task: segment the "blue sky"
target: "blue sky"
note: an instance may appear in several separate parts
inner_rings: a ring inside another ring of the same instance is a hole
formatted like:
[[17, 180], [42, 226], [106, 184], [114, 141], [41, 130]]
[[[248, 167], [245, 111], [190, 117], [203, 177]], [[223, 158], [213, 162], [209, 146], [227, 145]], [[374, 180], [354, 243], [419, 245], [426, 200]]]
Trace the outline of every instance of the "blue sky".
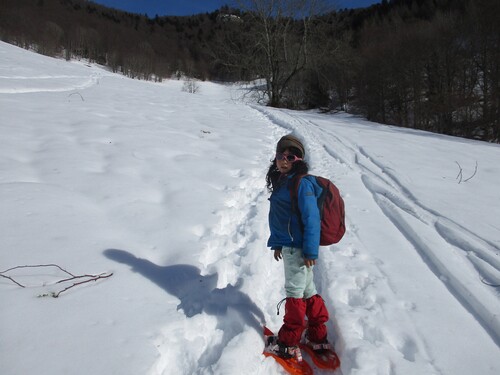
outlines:
[[[189, 15], [214, 11], [223, 5], [231, 3], [231, 0], [93, 0], [94, 2], [111, 7], [134, 13], [147, 14], [151, 17], [157, 15], [161, 16], [166, 15]], [[351, 8], [364, 7], [374, 3], [381, 2], [381, 0], [332, 0], [331, 3], [336, 4], [338, 8]]]

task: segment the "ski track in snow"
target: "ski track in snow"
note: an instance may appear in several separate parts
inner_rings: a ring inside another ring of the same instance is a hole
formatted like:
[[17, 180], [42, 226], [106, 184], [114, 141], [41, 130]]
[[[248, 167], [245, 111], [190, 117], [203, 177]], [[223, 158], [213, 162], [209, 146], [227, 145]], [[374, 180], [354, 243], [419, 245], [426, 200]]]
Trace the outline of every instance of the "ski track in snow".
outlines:
[[67, 76], [63, 75], [57, 76], [17, 77], [8, 77], [0, 76], [0, 94], [16, 94], [29, 93], [52, 92], [66, 92], [85, 89], [93, 86], [99, 84], [100, 76], [96, 74], [89, 76]]
[[[358, 172], [364, 185], [382, 211], [415, 249], [431, 271], [441, 280], [455, 297], [482, 325], [495, 342], [500, 343], [500, 317], [495, 292], [481, 283], [481, 279], [497, 281], [500, 274], [499, 248], [450, 219], [422, 205], [390, 170], [364, 149], [336, 134], [321, 128], [312, 121], [297, 117], [287, 111], [258, 107], [253, 107], [274, 123], [305, 138], [310, 143], [305, 147], [322, 156], [313, 160], [314, 167], [313, 173], [321, 174], [337, 182], [337, 177], [350, 172]], [[396, 299], [390, 304], [404, 306], [395, 318], [413, 329], [403, 334], [395, 325], [389, 331], [371, 324], [369, 314], [359, 322], [360, 335], [362, 339], [372, 343], [375, 353], [381, 342], [386, 343], [398, 351], [411, 363], [423, 357], [422, 372], [415, 373], [440, 374], [439, 368], [432, 365], [434, 361], [427, 352], [425, 340], [404, 310], [411, 311], [416, 306]], [[352, 307], [363, 307], [368, 311], [376, 311], [388, 317], [393, 313], [383, 307], [390, 301], [377, 300], [377, 295], [370, 294], [373, 285], [377, 285], [376, 290], [392, 289], [390, 280], [381, 268], [377, 266], [377, 260], [363, 259], [364, 263], [374, 263], [375, 267], [369, 271], [351, 268], [355, 258], [360, 256], [354, 245], [341, 246], [342, 256], [352, 257], [346, 263], [353, 280], [353, 288], [347, 291], [346, 303]], [[342, 342], [342, 329], [335, 330], [340, 339], [336, 346], [340, 351], [344, 372], [353, 373], [358, 364], [349, 361], [356, 357], [361, 358], [360, 353], [347, 353]], [[479, 275], [476, 279], [468, 277], [472, 272], [456, 275], [456, 267], [475, 267]], [[321, 264], [319, 273], [325, 286], [335, 283], [332, 273], [321, 272]], [[420, 222], [428, 229], [424, 236], [416, 230], [415, 221]], [[347, 212], [348, 232], [356, 234], [356, 226], [349, 222], [349, 212]], [[390, 360], [387, 364], [387, 375], [394, 372]], [[334, 312], [334, 326], [338, 326]], [[376, 372], [384, 373], [380, 366]], [[336, 178], [329, 175], [334, 170]], [[322, 257], [329, 254], [323, 250]], [[465, 258], [468, 262], [460, 264]], [[331, 264], [330, 270], [336, 266]]]
[[[487, 331], [498, 344], [500, 340], [500, 316], [496, 310], [498, 306], [489, 289], [481, 285], [480, 278], [468, 280], [464, 275], [456, 275], [449, 266], [455, 255], [454, 248], [459, 248], [473, 263], [473, 258], [479, 264], [478, 257], [500, 273], [500, 259], [495, 256], [500, 250], [492, 244], [462, 226], [419, 203], [417, 199], [392, 175], [390, 170], [379, 163], [361, 148], [355, 150], [353, 146], [347, 146], [345, 142], [336, 137], [337, 142], [343, 146], [351, 149], [356, 155], [356, 162], [363, 174], [362, 180], [366, 187], [373, 195], [375, 200], [386, 215], [416, 249], [432, 271], [442, 280], [457, 298], [484, 326]], [[434, 234], [438, 247], [447, 251], [435, 251], [436, 243], [431, 247], [413, 228], [411, 217], [415, 218], [424, 224], [435, 229]], [[484, 265], [476, 268], [482, 278], [489, 278]], [[474, 285], [474, 289], [470, 289], [470, 285]]]

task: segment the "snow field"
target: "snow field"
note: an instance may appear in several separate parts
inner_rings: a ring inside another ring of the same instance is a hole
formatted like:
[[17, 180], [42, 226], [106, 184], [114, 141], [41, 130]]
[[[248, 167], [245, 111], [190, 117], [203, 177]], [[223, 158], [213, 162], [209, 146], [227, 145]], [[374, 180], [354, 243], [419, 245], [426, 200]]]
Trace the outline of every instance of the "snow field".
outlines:
[[[315, 276], [318, 288], [331, 312], [330, 337], [341, 358], [343, 375], [497, 374], [500, 370], [498, 289], [481, 282], [500, 283], [500, 239], [499, 146], [373, 124], [345, 114], [329, 116], [267, 108], [238, 101], [239, 89], [202, 81], [199, 94], [182, 93], [183, 81], [169, 81], [159, 84], [131, 80], [84, 63], [50, 59], [0, 42], [0, 271], [17, 265], [56, 263], [77, 274], [113, 272], [112, 278], [69, 290], [57, 299], [36, 297], [60, 288], [56, 281], [65, 276], [53, 269], [15, 271], [8, 274], [27, 285], [25, 290], [0, 277], [0, 374], [150, 374], [274, 374], [283, 372], [273, 360], [262, 356], [261, 324], [277, 330], [284, 314], [276, 315], [276, 304], [284, 297], [282, 264], [275, 262], [266, 246], [268, 205], [264, 179], [278, 138], [292, 131], [304, 139], [312, 172], [333, 179], [345, 198], [349, 232], [340, 244], [321, 250]], [[471, 176], [477, 161], [477, 174], [468, 181], [457, 183], [458, 163], [466, 177]]]

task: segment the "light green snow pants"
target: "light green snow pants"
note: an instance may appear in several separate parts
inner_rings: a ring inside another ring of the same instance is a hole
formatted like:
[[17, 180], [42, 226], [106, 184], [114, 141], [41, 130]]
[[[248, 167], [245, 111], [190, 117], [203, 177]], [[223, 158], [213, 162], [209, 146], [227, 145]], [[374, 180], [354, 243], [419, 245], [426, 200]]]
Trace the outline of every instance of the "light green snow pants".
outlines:
[[313, 267], [306, 268], [302, 254], [302, 250], [298, 248], [286, 247], [282, 247], [282, 255], [284, 264], [285, 276], [285, 285], [286, 297], [295, 298], [303, 298], [307, 299], [317, 294], [317, 292], [313, 278]]

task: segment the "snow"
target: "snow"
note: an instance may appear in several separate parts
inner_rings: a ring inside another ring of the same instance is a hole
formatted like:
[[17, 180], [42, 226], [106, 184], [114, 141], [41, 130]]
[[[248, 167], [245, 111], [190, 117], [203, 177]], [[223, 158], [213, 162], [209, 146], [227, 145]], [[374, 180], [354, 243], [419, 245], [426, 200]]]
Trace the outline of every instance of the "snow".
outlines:
[[72, 284], [55, 282], [68, 276], [55, 268], [22, 268], [5, 273], [27, 287], [22, 289], [6, 278], [0, 278], [0, 374], [74, 374], [277, 374], [283, 371], [272, 359], [262, 356], [261, 325], [277, 330], [284, 314], [276, 315], [276, 304], [284, 297], [282, 264], [275, 262], [266, 246], [268, 204], [264, 177], [279, 137], [292, 131], [304, 140], [312, 172], [332, 179], [340, 189], [346, 204], [348, 232], [340, 244], [321, 249], [315, 275], [317, 286], [331, 312], [330, 337], [340, 355], [343, 375], [500, 374], [500, 311], [499, 290], [500, 278], [500, 146], [371, 123], [347, 114], [328, 115], [268, 108], [238, 99], [246, 95], [238, 87], [201, 82], [198, 94], [182, 92], [183, 81], [170, 80], [158, 84], [128, 79], [83, 62], [52, 59], [0, 42], [0, 272], [21, 265], [57, 264], [76, 275], [114, 273], [111, 277], [71, 288], [57, 298], [39, 297]]

